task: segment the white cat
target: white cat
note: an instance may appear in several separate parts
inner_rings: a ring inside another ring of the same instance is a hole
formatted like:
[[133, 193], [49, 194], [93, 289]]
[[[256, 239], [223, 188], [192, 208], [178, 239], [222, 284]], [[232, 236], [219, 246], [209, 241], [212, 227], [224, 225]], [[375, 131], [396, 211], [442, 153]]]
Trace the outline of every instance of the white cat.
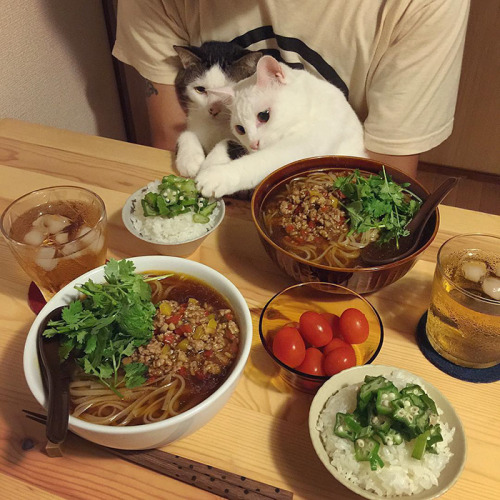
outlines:
[[239, 191], [253, 188], [267, 175], [278, 168], [296, 160], [312, 156], [329, 155], [367, 156], [363, 138], [363, 126], [341, 91], [331, 84], [303, 70], [292, 69], [269, 56], [263, 56], [257, 64], [256, 73], [231, 88], [218, 89], [211, 92], [224, 100], [231, 110], [231, 130], [250, 154], [230, 162], [225, 143], [219, 143], [205, 160], [196, 179], [198, 187], [203, 195], [219, 197]]
[[174, 46], [183, 66], [177, 75], [175, 82], [176, 91], [181, 104], [187, 115], [187, 126], [185, 131], [181, 133], [177, 142], [176, 167], [182, 176], [193, 177], [197, 174], [206, 155], [218, 143], [222, 140], [232, 137], [229, 126], [229, 112], [217, 95], [208, 93], [210, 89], [221, 87], [230, 87], [238, 81], [248, 77], [255, 72], [256, 64], [262, 53], [248, 51], [231, 42], [210, 41], [203, 43], [200, 47], [192, 46]]

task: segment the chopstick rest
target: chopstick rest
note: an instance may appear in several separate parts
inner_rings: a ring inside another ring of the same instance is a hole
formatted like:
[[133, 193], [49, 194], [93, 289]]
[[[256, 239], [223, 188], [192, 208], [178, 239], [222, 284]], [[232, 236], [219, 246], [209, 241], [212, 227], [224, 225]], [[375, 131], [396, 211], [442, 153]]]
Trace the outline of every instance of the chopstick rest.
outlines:
[[292, 492], [279, 488], [220, 469], [159, 450], [136, 451], [105, 448], [111, 453], [131, 462], [220, 496], [231, 500], [250, 499], [290, 499], [294, 497]]

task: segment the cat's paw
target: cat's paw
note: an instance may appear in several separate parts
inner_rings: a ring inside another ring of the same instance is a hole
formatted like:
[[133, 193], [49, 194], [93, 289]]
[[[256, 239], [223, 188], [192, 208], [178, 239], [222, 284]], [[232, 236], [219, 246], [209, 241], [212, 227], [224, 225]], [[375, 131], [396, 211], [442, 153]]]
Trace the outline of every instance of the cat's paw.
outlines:
[[182, 176], [189, 177], [195, 177], [199, 171], [205, 159], [205, 155], [203, 149], [196, 136], [191, 132], [185, 131], [179, 138], [177, 145], [177, 150], [175, 162], [177, 169]]
[[209, 168], [203, 168], [196, 177], [197, 188], [198, 188], [204, 197], [212, 197], [219, 198], [225, 195], [231, 194], [239, 190], [239, 177], [236, 171], [229, 165], [223, 165], [213, 165]]

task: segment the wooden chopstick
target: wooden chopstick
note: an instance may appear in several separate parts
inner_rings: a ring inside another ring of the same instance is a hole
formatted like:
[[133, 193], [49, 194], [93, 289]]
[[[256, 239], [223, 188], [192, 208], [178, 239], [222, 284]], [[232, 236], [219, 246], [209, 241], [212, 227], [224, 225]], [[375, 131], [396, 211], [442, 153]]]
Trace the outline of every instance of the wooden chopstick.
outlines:
[[[123, 459], [159, 473], [228, 499], [233, 500], [249, 499], [247, 500], [270, 499], [283, 500], [293, 498], [293, 493], [289, 491], [217, 468], [160, 450], [121, 450], [103, 447], [108, 452]], [[23, 410], [27, 417], [39, 423], [45, 423], [47, 416], [27, 410]]]

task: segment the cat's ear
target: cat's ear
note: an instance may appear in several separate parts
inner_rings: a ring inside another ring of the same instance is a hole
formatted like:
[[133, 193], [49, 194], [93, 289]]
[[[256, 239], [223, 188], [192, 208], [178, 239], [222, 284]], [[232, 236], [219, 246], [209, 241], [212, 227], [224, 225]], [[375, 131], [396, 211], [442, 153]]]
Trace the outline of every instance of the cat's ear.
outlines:
[[233, 102], [234, 96], [234, 91], [232, 87], [222, 87], [214, 89], [206, 89], [207, 94], [209, 97], [213, 97], [220, 101], [225, 105], [229, 105]]
[[285, 79], [285, 75], [282, 67], [278, 61], [271, 56], [265, 55], [258, 61], [256, 73], [257, 75], [257, 86], [261, 87], [265, 87], [272, 83], [277, 83], [282, 84], [286, 83]]
[[253, 73], [255, 70], [258, 62], [263, 55], [262, 52], [256, 51], [257, 52], [247, 51], [247, 53], [245, 54], [236, 61], [237, 65], [248, 70], [248, 71]]
[[186, 68], [191, 65], [196, 64], [200, 62], [200, 57], [194, 53], [191, 47], [185, 46], [178, 46], [174, 45], [173, 47], [176, 51], [180, 58], [183, 68]]

